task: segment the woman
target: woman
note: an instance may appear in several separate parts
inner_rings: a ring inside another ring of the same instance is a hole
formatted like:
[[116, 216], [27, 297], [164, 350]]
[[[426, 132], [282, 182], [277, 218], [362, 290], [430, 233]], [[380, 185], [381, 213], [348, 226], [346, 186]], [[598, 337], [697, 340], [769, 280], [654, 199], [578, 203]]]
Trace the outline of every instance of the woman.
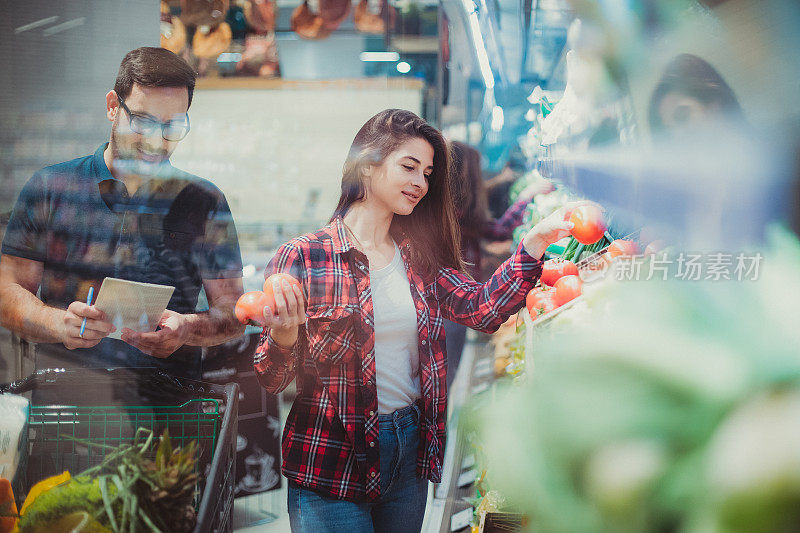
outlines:
[[371, 118], [356, 135], [343, 169], [342, 194], [329, 226], [282, 245], [265, 273], [288, 272], [300, 280], [303, 289], [275, 283], [276, 309], [264, 308], [265, 331], [255, 357], [255, 369], [262, 386], [277, 394], [296, 378], [298, 393], [287, 420], [283, 438], [283, 474], [289, 479], [288, 504], [292, 531], [358, 532], [367, 531], [419, 531], [424, 514], [428, 482], [441, 480], [446, 418], [446, 359], [443, 328], [444, 317], [483, 331], [494, 331], [519, 308], [541, 273], [541, 258], [547, 245], [568, 234], [567, 209], [558, 212], [534, 227], [514, 254], [485, 285], [474, 281], [466, 274], [459, 250], [459, 234], [448, 182], [448, 151], [441, 133], [411, 112], [387, 109]]

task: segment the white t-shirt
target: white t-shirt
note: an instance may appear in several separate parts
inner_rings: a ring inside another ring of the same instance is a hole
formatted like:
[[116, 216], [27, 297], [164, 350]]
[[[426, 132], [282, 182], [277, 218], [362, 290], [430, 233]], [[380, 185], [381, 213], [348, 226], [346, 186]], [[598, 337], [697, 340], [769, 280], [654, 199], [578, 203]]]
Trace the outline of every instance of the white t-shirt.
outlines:
[[405, 267], [399, 250], [395, 243], [395, 254], [390, 264], [380, 269], [370, 269], [370, 276], [374, 313], [376, 376], [378, 403], [378, 413], [383, 414], [391, 413], [412, 403], [420, 397], [420, 390], [417, 316]]

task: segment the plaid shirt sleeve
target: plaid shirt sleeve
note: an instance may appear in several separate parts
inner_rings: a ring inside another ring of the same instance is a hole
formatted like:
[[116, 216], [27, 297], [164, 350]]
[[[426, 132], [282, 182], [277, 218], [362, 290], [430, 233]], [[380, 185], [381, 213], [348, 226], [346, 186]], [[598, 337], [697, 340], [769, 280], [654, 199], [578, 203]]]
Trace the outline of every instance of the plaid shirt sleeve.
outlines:
[[[299, 345], [305, 337], [305, 326], [301, 326], [295, 346], [288, 348], [281, 347], [271, 338], [269, 328], [264, 328], [260, 341], [254, 356], [254, 368], [260, 384], [270, 393], [277, 394], [287, 387], [294, 379], [296, 373]], [[266, 267], [265, 278], [277, 272], [288, 272], [300, 280], [302, 285], [306, 286], [302, 255], [296, 246], [290, 242], [283, 245]]]
[[450, 268], [441, 269], [432, 285], [433, 296], [439, 301], [442, 314], [445, 318], [483, 332], [494, 333], [509, 317], [523, 306], [528, 291], [533, 288], [541, 274], [542, 261], [529, 255], [521, 243], [513, 255], [501, 265], [487, 282], [481, 283], [474, 281], [465, 274]]
[[500, 219], [491, 220], [484, 231], [484, 238], [494, 241], [504, 241], [512, 238], [514, 229], [519, 226], [522, 222], [525, 209], [530, 202], [526, 199], [520, 199], [511, 206], [506, 211]]

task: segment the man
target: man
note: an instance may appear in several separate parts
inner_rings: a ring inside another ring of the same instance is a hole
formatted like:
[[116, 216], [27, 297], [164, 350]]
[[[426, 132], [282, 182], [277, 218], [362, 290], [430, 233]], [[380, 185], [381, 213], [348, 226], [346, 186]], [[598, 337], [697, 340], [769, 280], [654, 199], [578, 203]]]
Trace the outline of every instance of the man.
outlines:
[[[112, 124], [109, 142], [100, 147], [94, 154], [39, 170], [25, 185], [14, 208], [0, 251], [0, 324], [28, 340], [39, 344], [36, 367], [156, 367], [178, 376], [199, 379], [201, 372], [200, 347], [219, 344], [244, 333], [232, 310], [242, 291], [242, 267], [235, 227], [224, 194], [211, 183], [170, 166], [169, 157], [189, 130], [189, 112], [196, 75], [185, 61], [166, 49], [145, 47], [128, 52], [121, 64], [114, 88], [106, 94], [106, 115]], [[116, 329], [107, 315], [85, 302], [90, 286], [96, 294], [106, 276], [173, 286], [175, 290], [156, 332], [148, 333], [121, 330], [121, 340], [106, 337]], [[195, 313], [200, 289], [205, 289], [210, 310]]]

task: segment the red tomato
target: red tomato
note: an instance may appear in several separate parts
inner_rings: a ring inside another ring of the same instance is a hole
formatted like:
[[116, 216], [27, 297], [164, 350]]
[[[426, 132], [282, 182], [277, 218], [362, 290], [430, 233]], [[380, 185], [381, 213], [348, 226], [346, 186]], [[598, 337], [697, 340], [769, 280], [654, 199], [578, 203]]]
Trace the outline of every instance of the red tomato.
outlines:
[[538, 287], [531, 290], [526, 297], [526, 306], [531, 318], [535, 320], [539, 316], [553, 310], [557, 307], [553, 299], [554, 291], [550, 289], [543, 289]]
[[284, 273], [277, 273], [268, 277], [265, 281], [263, 291], [267, 299], [267, 304], [274, 313], [276, 304], [273, 291], [273, 282], [277, 280], [282, 282], [286, 281], [293, 285], [302, 288], [299, 281], [291, 275]]
[[242, 295], [238, 300], [235, 307], [235, 314], [238, 320], [243, 324], [248, 324], [251, 320], [261, 324], [263, 323], [263, 310], [267, 303], [267, 297], [263, 291], [250, 291]]
[[532, 320], [536, 320], [540, 316], [544, 315], [556, 309], [557, 307], [552, 297], [543, 301], [541, 305], [537, 307], [533, 307], [528, 310]]
[[576, 265], [570, 261], [556, 258], [544, 262], [542, 273], [540, 280], [544, 285], [553, 286], [558, 279], [566, 275], [578, 275], [578, 270]]
[[569, 220], [575, 225], [570, 231], [577, 241], [586, 245], [595, 243], [602, 238], [607, 228], [602, 212], [598, 207], [591, 205], [584, 205], [576, 208], [572, 213]]
[[561, 278], [557, 281], [554, 287], [555, 291], [554, 300], [557, 306], [561, 306], [579, 296], [582, 294], [582, 289], [583, 281], [577, 276], [573, 275], [569, 275]]
[[653, 255], [662, 250], [667, 246], [663, 240], [656, 240], [647, 245], [644, 254], [646, 256]]
[[617, 239], [610, 244], [607, 250], [608, 255], [610, 258], [614, 258], [618, 256], [622, 256], [624, 257], [637, 255], [639, 252], [639, 246], [634, 242], [629, 240]]

